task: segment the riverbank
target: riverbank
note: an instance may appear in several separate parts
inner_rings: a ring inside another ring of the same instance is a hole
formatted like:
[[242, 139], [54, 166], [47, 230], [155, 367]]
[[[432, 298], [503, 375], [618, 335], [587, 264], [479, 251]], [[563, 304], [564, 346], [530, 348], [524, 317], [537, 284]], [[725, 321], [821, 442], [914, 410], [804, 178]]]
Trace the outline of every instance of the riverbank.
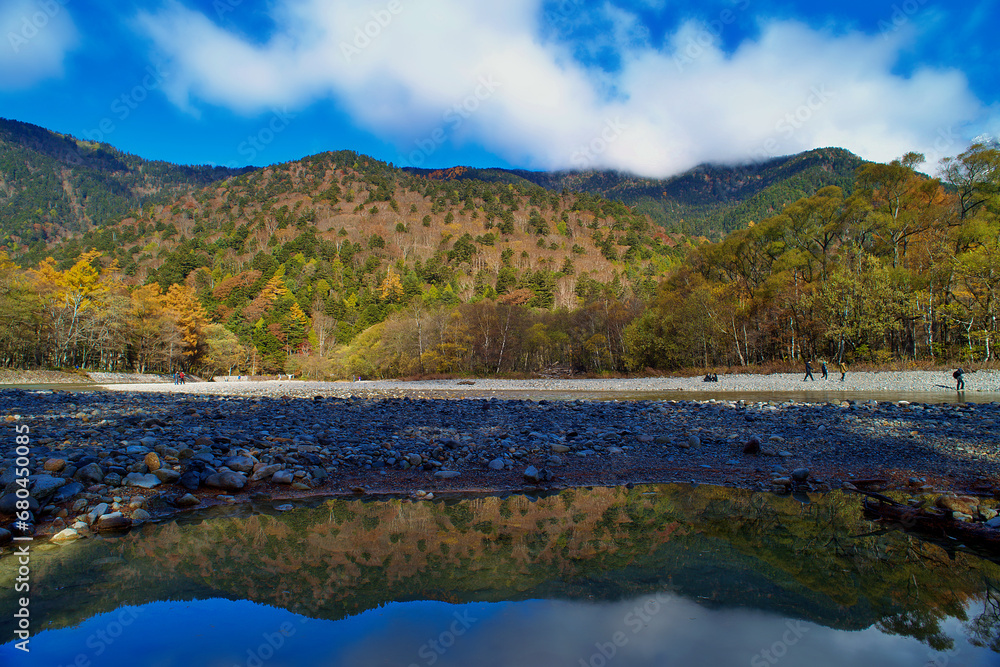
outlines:
[[[704, 382], [702, 377], [629, 378], [621, 379], [538, 379], [516, 380], [491, 378], [405, 381], [387, 380], [312, 382], [298, 380], [213, 382], [178, 385], [108, 384], [105, 388], [112, 391], [150, 391], [193, 394], [257, 396], [282, 395], [311, 397], [316, 394], [341, 396], [379, 396], [453, 398], [487, 398], [499, 394], [609, 394], [638, 395], [675, 392], [726, 394], [801, 392], [843, 393], [915, 394], [924, 396], [926, 401], [957, 397], [955, 381], [948, 372], [926, 371], [870, 372], [848, 373], [842, 383], [839, 374], [831, 374], [825, 381], [817, 371], [814, 381], [805, 381], [800, 374], [741, 374], [719, 375], [719, 382]], [[1000, 370], [966, 374], [964, 395], [969, 396], [983, 393], [1000, 394]]]
[[[0, 391], [0, 410], [9, 425], [28, 427], [32, 494], [38, 502], [34, 530], [66, 540], [164, 517], [188, 507], [342, 494], [410, 496], [540, 490], [570, 486], [668, 482], [690, 482], [805, 493], [844, 488], [904, 491], [931, 504], [948, 492], [988, 498], [1000, 493], [1000, 404], [938, 404], [940, 397], [954, 395], [939, 373], [848, 374], [850, 390], [923, 392], [927, 402], [799, 401], [696, 400], [702, 391], [780, 391], [804, 384], [798, 376], [720, 376], [720, 383], [704, 383], [698, 378], [614, 380], [455, 380], [424, 382], [271, 382], [116, 385], [94, 392]], [[0, 443], [0, 525], [10, 526], [16, 488], [14, 435]], [[607, 397], [675, 390], [690, 392], [692, 400], [528, 400], [552, 392], [598, 392]], [[1000, 391], [1000, 373], [979, 373], [967, 378], [968, 391]]]

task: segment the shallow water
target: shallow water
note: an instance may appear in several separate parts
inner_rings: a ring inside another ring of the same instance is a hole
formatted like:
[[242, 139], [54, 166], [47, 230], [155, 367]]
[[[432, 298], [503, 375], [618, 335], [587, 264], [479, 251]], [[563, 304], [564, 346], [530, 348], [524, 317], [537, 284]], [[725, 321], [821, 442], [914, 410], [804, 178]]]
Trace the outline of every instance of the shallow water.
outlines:
[[[35, 548], [31, 560], [31, 654], [20, 653], [11, 642], [0, 647], [0, 665], [209, 665], [213, 666], [482, 665], [652, 666], [657, 665], [997, 665], [1000, 646], [1000, 566], [959, 550], [952, 552], [899, 532], [882, 533], [862, 517], [858, 498], [835, 492], [807, 500], [708, 486], [662, 485], [568, 490], [543, 497], [513, 496], [415, 502], [399, 498], [374, 501], [318, 500], [280, 512], [270, 502], [190, 514], [117, 537]], [[16, 558], [0, 557], [0, 609], [15, 609]], [[13, 637], [13, 618], [0, 617], [0, 642]]]

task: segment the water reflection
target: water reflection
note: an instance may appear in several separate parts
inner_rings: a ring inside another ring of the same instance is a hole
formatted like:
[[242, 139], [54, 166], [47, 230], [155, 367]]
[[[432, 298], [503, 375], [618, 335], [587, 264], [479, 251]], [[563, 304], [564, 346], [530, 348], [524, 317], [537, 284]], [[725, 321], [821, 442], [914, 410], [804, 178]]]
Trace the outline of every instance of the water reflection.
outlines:
[[[37, 632], [27, 657], [8, 644], [0, 648], [0, 664], [51, 665], [518, 665], [774, 665], [858, 665], [994, 664], [1000, 635], [1000, 567], [959, 551], [951, 561], [941, 548], [899, 533], [871, 535], [856, 499], [838, 493], [812, 497], [809, 506], [792, 499], [723, 488], [672, 486], [580, 490], [534, 499], [521, 496], [479, 498], [459, 502], [357, 501], [333, 500], [279, 514], [266, 505], [205, 514], [200, 524], [188, 521], [151, 525], [117, 539], [96, 539], [35, 551], [32, 562], [32, 622]], [[14, 558], [0, 558], [0, 606], [13, 610]], [[5, 639], [14, 635], [9, 616], [0, 620]]]

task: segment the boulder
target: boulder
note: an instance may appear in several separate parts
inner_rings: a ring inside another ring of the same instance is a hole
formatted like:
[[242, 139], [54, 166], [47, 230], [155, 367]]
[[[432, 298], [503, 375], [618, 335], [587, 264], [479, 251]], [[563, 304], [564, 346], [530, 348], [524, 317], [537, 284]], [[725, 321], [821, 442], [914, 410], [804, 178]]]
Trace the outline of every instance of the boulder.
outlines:
[[71, 542], [81, 538], [81, 536], [78, 531], [72, 528], [67, 528], [52, 536], [51, 541], [57, 544]]
[[99, 533], [128, 530], [132, 524], [131, 518], [125, 516], [120, 512], [114, 512], [102, 515], [98, 517], [93, 526]]
[[[13, 514], [18, 510], [16, 505], [18, 498], [16, 493], [8, 493], [0, 498], [0, 513]], [[40, 507], [39, 502], [34, 497], [28, 496], [29, 508], [32, 512], [37, 512]]]
[[91, 525], [101, 516], [107, 513], [109, 506], [108, 504], [102, 502], [93, 508], [87, 515], [87, 523]]
[[230, 472], [215, 473], [208, 476], [204, 481], [206, 486], [217, 488], [229, 491], [237, 491], [241, 490], [246, 486], [247, 478], [244, 474], [230, 471]]
[[92, 462], [78, 469], [73, 477], [85, 485], [98, 484], [104, 481], [104, 473], [100, 465], [96, 462]]
[[533, 465], [525, 469], [523, 475], [526, 481], [532, 483], [537, 483], [547, 481], [551, 478], [551, 473], [546, 469], [539, 470]]
[[194, 491], [198, 489], [201, 483], [201, 473], [195, 470], [188, 470], [179, 477], [178, 484], [191, 491]]
[[66, 484], [66, 480], [59, 477], [54, 477], [47, 475], [40, 475], [36, 476], [32, 476], [31, 495], [40, 500], [43, 500], [54, 494], [58, 489]]
[[248, 456], [235, 456], [227, 458], [223, 461], [223, 465], [235, 471], [245, 473], [251, 473], [256, 462]]
[[61, 472], [66, 466], [66, 460], [59, 458], [52, 458], [44, 461], [43, 468], [49, 472]]
[[159, 468], [153, 473], [162, 483], [172, 483], [178, 481], [181, 475], [178, 471], [168, 468]]
[[283, 466], [282, 464], [272, 464], [268, 465], [261, 465], [253, 472], [248, 481], [257, 481], [270, 478], [277, 472], [281, 470]]
[[975, 514], [978, 503], [973, 499], [965, 497], [959, 497], [952, 494], [946, 494], [938, 497], [935, 501], [935, 506], [941, 509], [970, 516]]
[[50, 503], [57, 504], [67, 501], [71, 499], [84, 490], [84, 486], [79, 482], [74, 481], [64, 485], [57, 489], [53, 495], [49, 500]]
[[176, 505], [179, 507], [192, 507], [200, 504], [201, 502], [199, 498], [193, 494], [189, 493], [179, 497], [176, 501]]
[[272, 474], [271, 482], [278, 484], [291, 484], [294, 480], [294, 475], [292, 471], [286, 470], [279, 470]]
[[143, 474], [136, 472], [132, 472], [125, 476], [122, 481], [124, 485], [150, 489], [157, 487], [163, 482], [154, 474], [149, 473]]

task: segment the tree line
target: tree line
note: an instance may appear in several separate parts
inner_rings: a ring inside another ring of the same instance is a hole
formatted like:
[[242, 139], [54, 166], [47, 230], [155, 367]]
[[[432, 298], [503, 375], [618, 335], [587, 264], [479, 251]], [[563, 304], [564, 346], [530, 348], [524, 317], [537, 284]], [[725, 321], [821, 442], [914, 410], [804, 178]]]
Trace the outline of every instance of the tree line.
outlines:
[[[598, 198], [575, 197], [571, 211], [585, 211], [594, 224], [580, 228], [623, 269], [603, 281], [575, 271], [570, 259], [561, 268], [521, 266], [513, 251], [499, 254], [496, 268], [473, 270], [477, 249], [491, 247], [515, 199], [506, 204], [469, 182], [457, 187], [428, 183], [439, 214], [467, 200], [463, 215], [483, 210], [493, 232], [460, 238], [425, 260], [382, 262], [385, 238], [322, 240], [306, 232], [286, 244], [271, 244], [234, 272], [165, 263], [140, 286], [119, 267], [116, 252], [85, 251], [71, 264], [46, 259], [25, 270], [3, 256], [0, 275], [0, 364], [23, 367], [78, 367], [164, 373], [178, 368], [210, 375], [292, 372], [310, 377], [376, 377], [416, 375], [532, 373], [555, 366], [596, 374], [761, 364], [816, 358], [880, 364], [901, 360], [988, 362], [995, 357], [1000, 260], [1000, 151], [995, 145], [978, 144], [941, 164], [941, 179], [915, 172], [924, 156], [912, 153], [889, 163], [859, 166], [851, 193], [831, 185], [791, 204], [772, 217], [733, 232], [720, 242], [694, 246], [682, 262], [661, 262], [659, 274], [638, 271], [629, 253], [647, 252], [647, 245], [627, 243], [649, 233], [638, 216]], [[544, 240], [547, 226], [560, 224], [565, 198], [539, 188], [525, 193], [532, 214], [521, 222]], [[210, 249], [201, 240], [179, 243], [173, 255], [192, 258]], [[393, 200], [391, 182], [380, 189], [375, 178], [366, 205]], [[248, 234], [236, 227], [213, 243], [242, 246]], [[287, 221], [309, 232], [310, 220]], [[351, 195], [331, 187], [326, 198]]]

